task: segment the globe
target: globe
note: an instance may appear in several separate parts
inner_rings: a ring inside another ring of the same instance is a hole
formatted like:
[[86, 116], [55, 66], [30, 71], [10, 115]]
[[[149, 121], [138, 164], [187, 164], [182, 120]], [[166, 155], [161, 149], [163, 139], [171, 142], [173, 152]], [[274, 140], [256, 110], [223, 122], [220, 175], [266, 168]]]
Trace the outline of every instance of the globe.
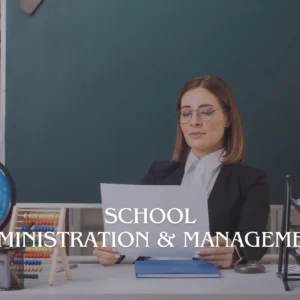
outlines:
[[13, 181], [7, 169], [1, 164], [0, 165], [0, 231], [1, 231], [5, 228], [8, 223], [10, 219], [13, 207], [15, 204], [15, 197], [13, 187]]

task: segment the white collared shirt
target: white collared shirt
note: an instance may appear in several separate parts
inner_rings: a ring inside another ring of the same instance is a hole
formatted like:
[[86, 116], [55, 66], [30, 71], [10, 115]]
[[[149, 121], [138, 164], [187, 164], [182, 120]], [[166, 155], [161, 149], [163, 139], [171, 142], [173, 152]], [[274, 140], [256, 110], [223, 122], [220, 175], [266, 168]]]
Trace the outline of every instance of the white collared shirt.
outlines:
[[207, 192], [207, 196], [209, 196], [222, 165], [221, 160], [222, 156], [224, 152], [224, 148], [214, 152], [207, 155], [200, 159], [191, 151], [188, 156], [185, 167], [184, 175], [182, 181], [181, 185], [186, 185], [199, 186], [204, 187]]
[[[191, 150], [189, 154], [186, 162], [184, 175], [181, 184], [184, 185], [199, 186], [204, 187], [207, 192], [207, 196], [208, 198], [217, 178], [222, 166], [221, 159], [225, 153], [224, 148], [209, 154], [201, 159], [199, 159]], [[242, 258], [236, 246], [235, 245], [235, 250], [239, 257], [239, 259], [235, 264], [239, 263], [242, 259]]]

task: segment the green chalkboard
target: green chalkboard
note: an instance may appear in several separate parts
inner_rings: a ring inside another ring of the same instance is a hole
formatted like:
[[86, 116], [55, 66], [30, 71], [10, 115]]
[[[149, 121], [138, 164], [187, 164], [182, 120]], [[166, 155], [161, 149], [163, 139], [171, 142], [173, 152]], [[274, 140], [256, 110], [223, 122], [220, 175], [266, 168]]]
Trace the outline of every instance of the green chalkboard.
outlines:
[[7, 6], [6, 147], [6, 165], [14, 177], [17, 188], [17, 202], [77, 202], [95, 203], [100, 201], [99, 182], [138, 183], [154, 159], [171, 159], [175, 137], [175, 105], [178, 93], [185, 81], [204, 74], [215, 74], [224, 78], [234, 89], [242, 116], [246, 139], [246, 164], [262, 168], [267, 172], [271, 186], [272, 203], [282, 203], [284, 194], [284, 180], [287, 173], [300, 173], [299, 101], [300, 37], [299, 17], [300, 1], [264, 0], [213, 0], [209, 1], [201, 0], [45, 0], [34, 16], [27, 16], [19, 8], [19, 0], [8, 0]]

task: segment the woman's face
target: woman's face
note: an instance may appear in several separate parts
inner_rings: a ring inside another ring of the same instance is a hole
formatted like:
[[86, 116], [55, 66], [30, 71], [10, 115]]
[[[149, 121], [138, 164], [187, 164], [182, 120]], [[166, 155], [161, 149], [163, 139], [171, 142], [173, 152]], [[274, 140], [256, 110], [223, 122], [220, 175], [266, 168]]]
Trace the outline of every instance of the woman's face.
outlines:
[[224, 131], [227, 126], [228, 128], [229, 123], [226, 116], [223, 111], [216, 96], [215, 96], [205, 88], [198, 87], [185, 93], [182, 98], [181, 103], [180, 125], [186, 141], [193, 151], [199, 158], [210, 153], [218, 150], [224, 147]]

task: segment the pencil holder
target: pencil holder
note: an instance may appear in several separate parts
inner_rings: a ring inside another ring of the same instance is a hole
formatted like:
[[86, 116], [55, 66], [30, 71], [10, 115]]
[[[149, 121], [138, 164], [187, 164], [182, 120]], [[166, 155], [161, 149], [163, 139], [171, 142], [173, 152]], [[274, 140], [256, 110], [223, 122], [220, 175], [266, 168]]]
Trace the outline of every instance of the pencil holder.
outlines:
[[8, 247], [0, 248], [0, 290], [19, 290], [24, 289], [24, 252], [25, 248], [21, 247], [15, 248]]

